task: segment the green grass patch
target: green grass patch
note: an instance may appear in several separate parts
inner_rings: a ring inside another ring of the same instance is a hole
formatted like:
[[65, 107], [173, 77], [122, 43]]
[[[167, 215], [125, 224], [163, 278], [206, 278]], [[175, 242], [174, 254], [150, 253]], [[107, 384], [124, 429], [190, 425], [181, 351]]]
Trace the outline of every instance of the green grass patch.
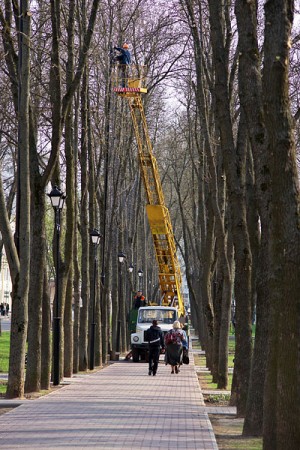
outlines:
[[[215, 390], [217, 390], [218, 389], [217, 384], [212, 381], [212, 376], [209, 371], [208, 373], [201, 373], [197, 375], [200, 377], [200, 381], [202, 389]], [[229, 374], [228, 377], [228, 383], [227, 390], [231, 390], [232, 380], [232, 374]]]
[[200, 355], [194, 354], [194, 360], [195, 366], [197, 366], [205, 368], [207, 367], [206, 363], [206, 359], [205, 355]]
[[234, 366], [234, 360], [233, 362], [234, 358], [234, 354], [229, 354], [228, 357], [228, 367], [233, 368]]
[[210, 421], [211, 421], [216, 438], [219, 450], [262, 450], [263, 447], [262, 438], [252, 437], [243, 437], [242, 432], [244, 419], [238, 418], [234, 416], [218, 415], [209, 415]]
[[206, 367], [206, 359], [205, 355], [201, 355], [200, 357], [199, 355], [200, 363], [199, 365], [202, 366]]
[[0, 396], [3, 397], [5, 396], [7, 388], [7, 381], [3, 380], [0, 380]]
[[208, 403], [220, 405], [220, 403], [223, 403], [227, 405], [230, 400], [231, 396], [230, 394], [215, 394], [213, 395], [205, 395], [205, 402]]
[[200, 382], [202, 389], [216, 390], [217, 388], [217, 384], [212, 382], [212, 375], [209, 373], [201, 373], [200, 375], [199, 373], [200, 381]]
[[0, 372], [8, 373], [9, 361], [10, 339], [10, 332], [3, 332], [0, 336]]
[[228, 349], [229, 353], [234, 353], [235, 351], [235, 339], [230, 339], [228, 343]]
[[193, 340], [192, 343], [192, 347], [193, 349], [197, 349], [201, 350], [201, 348], [200, 341], [198, 340]]
[[[206, 363], [206, 359], [205, 355], [200, 355], [194, 354], [194, 361], [196, 366], [207, 367]], [[228, 366], [229, 368], [233, 368], [234, 366], [234, 354], [230, 353], [229, 352], [228, 359]]]
[[[217, 384], [212, 382], [212, 376], [210, 372], [202, 372], [197, 374], [198, 375], [202, 389], [217, 390]], [[234, 359], [235, 341], [229, 338], [229, 344], [228, 367], [233, 369], [234, 365]], [[196, 366], [203, 367], [207, 367], [206, 360], [206, 356], [201, 354], [194, 353], [194, 361]], [[228, 376], [228, 383], [227, 390], [231, 390], [232, 380], [233, 375], [230, 373]], [[193, 344], [193, 349], [195, 349], [194, 342]]]

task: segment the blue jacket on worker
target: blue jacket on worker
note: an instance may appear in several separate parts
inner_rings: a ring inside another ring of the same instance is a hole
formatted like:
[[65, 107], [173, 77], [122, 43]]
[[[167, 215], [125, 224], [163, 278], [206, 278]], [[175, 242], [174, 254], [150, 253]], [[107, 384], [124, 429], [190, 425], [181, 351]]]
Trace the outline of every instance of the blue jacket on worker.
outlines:
[[120, 52], [120, 55], [117, 56], [116, 59], [120, 64], [125, 65], [129, 65], [131, 62], [131, 55], [128, 49], [129, 48], [128, 44], [124, 43], [122, 48], [120, 47], [114, 47], [114, 49]]

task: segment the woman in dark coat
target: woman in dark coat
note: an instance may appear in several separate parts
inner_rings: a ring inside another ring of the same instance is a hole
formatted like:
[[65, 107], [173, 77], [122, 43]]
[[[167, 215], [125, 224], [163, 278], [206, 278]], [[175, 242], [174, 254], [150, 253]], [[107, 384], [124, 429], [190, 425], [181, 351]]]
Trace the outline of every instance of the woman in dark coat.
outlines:
[[184, 339], [184, 335], [181, 329], [180, 321], [175, 321], [173, 324], [173, 328], [165, 335], [165, 339], [166, 353], [165, 360], [166, 364], [170, 364], [172, 369], [170, 374], [179, 373], [179, 366], [182, 360], [182, 348], [183, 350], [182, 342]]

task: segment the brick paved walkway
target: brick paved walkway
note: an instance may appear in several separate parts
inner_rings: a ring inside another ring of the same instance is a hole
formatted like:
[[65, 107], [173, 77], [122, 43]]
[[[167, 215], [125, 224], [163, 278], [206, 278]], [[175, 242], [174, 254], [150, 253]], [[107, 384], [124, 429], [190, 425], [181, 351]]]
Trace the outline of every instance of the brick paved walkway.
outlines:
[[191, 365], [182, 367], [180, 374], [170, 375], [170, 367], [160, 363], [156, 377], [148, 377], [147, 364], [119, 361], [102, 370], [92, 374], [73, 377], [68, 385], [44, 397], [24, 403], [10, 412], [1, 416], [0, 437], [0, 448], [5, 450], [26, 449], [124, 449], [128, 450], [153, 449], [195, 449], [199, 450], [218, 449], [198, 383], [191, 354]]

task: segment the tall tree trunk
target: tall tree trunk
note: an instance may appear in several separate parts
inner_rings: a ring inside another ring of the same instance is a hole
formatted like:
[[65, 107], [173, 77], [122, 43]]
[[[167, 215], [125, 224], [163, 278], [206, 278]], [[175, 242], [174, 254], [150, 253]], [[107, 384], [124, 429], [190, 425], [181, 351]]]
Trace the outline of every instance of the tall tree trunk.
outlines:
[[87, 74], [85, 69], [83, 79], [81, 93], [81, 119], [82, 123], [81, 146], [81, 156], [80, 160], [81, 166], [81, 211], [80, 215], [81, 221], [81, 234], [82, 246], [81, 269], [81, 274], [82, 284], [81, 289], [82, 307], [80, 313], [80, 333], [79, 340], [80, 344], [79, 351], [79, 370], [83, 371], [87, 370], [88, 364], [88, 318], [89, 296], [90, 287], [89, 272], [89, 264], [88, 252], [90, 239], [89, 238], [88, 229], [89, 225], [88, 220], [88, 209], [87, 211], [88, 201], [87, 152], [88, 129], [87, 124], [87, 117], [86, 113], [87, 107]]
[[247, 226], [246, 197], [245, 189], [246, 179], [246, 165], [248, 142], [244, 115], [242, 111], [238, 130], [236, 163], [237, 171], [237, 187], [233, 196], [236, 200], [232, 203], [234, 210], [233, 217], [232, 230], [235, 252], [235, 288], [234, 286], [236, 305], [236, 324], [235, 328], [236, 348], [234, 371], [236, 371], [236, 389], [233, 389], [233, 397], [236, 398], [237, 408], [237, 414], [241, 416], [245, 416], [246, 408], [251, 364], [252, 350], [252, 275], [251, 271], [252, 259], [249, 236]]
[[213, 287], [212, 285], [214, 312], [214, 323], [213, 346], [213, 366], [212, 370], [213, 380], [214, 383], [218, 383], [218, 369], [219, 359], [220, 331], [222, 324], [221, 318], [222, 316], [222, 301], [223, 279], [223, 273], [219, 266], [219, 258], [216, 262], [216, 266], [215, 273], [213, 279]]
[[[125, 296], [126, 291], [125, 287], [126, 277], [126, 266], [125, 262], [123, 263], [119, 263], [120, 267], [120, 288], [119, 309], [120, 331], [120, 344], [121, 342], [120, 349], [121, 353], [125, 352], [127, 347], [126, 338], [126, 331], [127, 326], [126, 319], [126, 294]], [[119, 245], [123, 252], [124, 246], [124, 234], [122, 226], [121, 234], [122, 238], [119, 242]]]
[[263, 443], [266, 450], [285, 448], [289, 450], [300, 448], [300, 431], [299, 422], [300, 412], [299, 345], [300, 337], [299, 322], [300, 300], [300, 232], [299, 219], [300, 197], [293, 130], [293, 121], [290, 110], [288, 77], [289, 73], [289, 54], [293, 16], [293, 2], [289, 1], [276, 0], [265, 4], [265, 30], [263, 84], [264, 105], [267, 131], [269, 139], [269, 156], [270, 160], [272, 197], [270, 212], [270, 288], [271, 294], [270, 335], [268, 355], [264, 415]]
[[249, 238], [247, 230], [245, 198], [242, 194], [242, 190], [237, 176], [235, 147], [230, 109], [228, 61], [229, 57], [228, 52], [231, 34], [224, 35], [228, 25], [225, 21], [226, 14], [221, 3], [209, 0], [209, 7], [211, 35], [215, 73], [216, 117], [219, 129], [229, 196], [230, 209], [232, 217], [232, 228], [235, 252], [243, 258], [243, 265], [244, 271], [235, 272], [242, 277], [240, 281], [248, 288], [243, 292], [235, 292], [236, 298], [236, 312], [237, 316], [235, 366], [237, 386], [236, 395], [238, 415], [244, 415], [246, 407], [252, 348], [251, 329], [251, 252]]
[[[45, 272], [45, 251], [46, 247], [45, 234], [45, 196], [44, 189], [32, 182], [32, 195], [31, 216], [32, 222], [31, 236], [32, 234], [31, 245], [30, 284], [28, 311], [30, 319], [28, 327], [28, 352], [26, 372], [25, 391], [26, 393], [39, 391], [41, 382], [41, 350], [42, 328], [42, 304], [44, 288], [44, 278], [40, 274]], [[32, 173], [32, 179], [40, 179], [39, 175]], [[36, 236], [42, 236], [42, 239], [37, 239]]]
[[267, 139], [265, 129], [262, 93], [261, 64], [258, 45], [257, 30], [257, 17], [256, 4], [252, 2], [246, 3], [242, 0], [236, 0], [235, 7], [239, 37], [238, 45], [239, 49], [239, 95], [241, 104], [246, 116], [246, 120], [252, 151], [255, 171], [256, 189], [256, 194], [261, 226], [261, 233], [256, 282], [256, 333], [248, 400], [243, 435], [261, 435], [263, 420], [263, 395], [266, 366], [266, 344], [268, 336], [269, 306], [269, 252], [268, 248], [269, 236], [270, 175], [269, 164], [267, 160]]
[[104, 131], [105, 139], [103, 173], [104, 171], [103, 182], [103, 200], [102, 223], [103, 236], [101, 252], [101, 279], [100, 290], [101, 326], [102, 359], [103, 364], [107, 364], [107, 357], [109, 349], [109, 289], [108, 291], [109, 280], [106, 272], [109, 266], [110, 260], [110, 256], [107, 250], [109, 247], [109, 240], [112, 229], [108, 234], [108, 226], [109, 222], [108, 211], [108, 193], [109, 167], [109, 158], [111, 142], [110, 143], [111, 123], [111, 115], [112, 111], [111, 96], [113, 60], [110, 60], [109, 68], [106, 80], [105, 93], [105, 118]]
[[[211, 268], [213, 260], [214, 240], [215, 218], [211, 207], [210, 210], [208, 205], [207, 214], [207, 220], [208, 220], [206, 237], [202, 243], [202, 249], [203, 261], [202, 276], [201, 302], [205, 319], [206, 330], [206, 341], [205, 345], [206, 359], [208, 368], [212, 369], [213, 359], [212, 360], [213, 342], [214, 318], [211, 283], [212, 279]], [[211, 206], [211, 200], [209, 197], [207, 204]]]
[[48, 390], [50, 387], [51, 361], [51, 342], [50, 338], [51, 328], [51, 317], [50, 296], [49, 289], [48, 274], [46, 270], [44, 273], [43, 293], [42, 314], [42, 325], [41, 348], [41, 389]]
[[65, 377], [72, 377], [73, 373], [73, 310], [72, 306], [73, 300], [73, 270], [71, 267], [69, 274], [67, 285], [64, 315], [63, 319], [64, 321], [64, 370], [63, 372]]
[[30, 263], [30, 183], [29, 154], [29, 106], [30, 84], [30, 31], [31, 17], [28, 13], [29, 9], [29, 2], [25, 0], [21, 1], [21, 22], [19, 54], [19, 107], [18, 111], [19, 117], [18, 148], [18, 201], [16, 225], [17, 245], [19, 252], [19, 273], [13, 280], [10, 353], [8, 382], [6, 396], [7, 398], [22, 397], [24, 393], [24, 380], [25, 346], [27, 334], [28, 312], [29, 271]]
[[100, 293], [99, 270], [99, 249], [98, 252], [97, 258], [96, 275], [95, 291], [96, 311], [96, 326], [95, 349], [95, 365], [98, 366], [102, 366], [102, 359], [103, 361], [102, 352], [102, 320], [101, 316], [100, 297]]
[[[185, 1], [184, 3], [186, 7], [191, 31], [193, 37], [196, 71], [197, 76], [196, 93], [196, 101], [200, 117], [201, 131], [204, 136], [204, 144], [206, 151], [209, 170], [212, 206], [215, 218], [215, 225], [216, 247], [219, 263], [219, 268], [222, 272], [223, 283], [222, 284], [222, 305], [219, 313], [222, 324], [220, 345], [225, 345], [225, 355], [219, 355], [219, 343], [218, 336], [214, 336], [214, 353], [218, 360], [213, 364], [212, 369], [214, 378], [218, 381], [218, 388], [226, 388], [228, 381], [228, 345], [229, 319], [231, 299], [231, 274], [230, 267], [227, 256], [227, 245], [224, 220], [223, 206], [225, 193], [225, 183], [218, 183], [216, 157], [212, 141], [215, 131], [213, 127], [210, 131], [209, 114], [207, 100], [204, 93], [207, 86], [207, 82], [205, 78], [205, 62], [203, 56], [203, 44], [202, 37], [196, 24], [195, 13], [191, 2]], [[200, 5], [200, 21], [202, 19]], [[217, 322], [213, 326], [218, 330], [216, 327]], [[223, 175], [220, 179], [224, 179]]]
[[[69, 101], [69, 106], [66, 112], [65, 125], [65, 139], [66, 171], [66, 190], [68, 193], [66, 200], [67, 211], [66, 222], [65, 251], [65, 270], [64, 277], [66, 281], [66, 287], [65, 294], [63, 323], [64, 335], [64, 367], [63, 372], [66, 377], [71, 377], [73, 372], [73, 321], [72, 316], [73, 312], [72, 308], [73, 298], [73, 259], [75, 227], [75, 172], [74, 141], [78, 137], [73, 135], [74, 124], [73, 111], [73, 98]], [[68, 58], [66, 66], [66, 77], [67, 91], [71, 87], [74, 75], [74, 34], [75, 12], [75, 0], [69, 0], [69, 12], [67, 29], [68, 41]]]
[[[79, 341], [80, 319], [80, 310], [81, 312], [80, 303], [81, 299], [80, 286], [80, 274], [78, 256], [78, 247], [77, 243], [78, 239], [78, 234], [77, 227], [75, 227], [74, 242], [74, 250], [73, 255], [74, 263], [73, 261], [74, 273], [74, 277], [73, 281], [74, 285], [73, 287], [74, 297], [74, 311], [73, 334], [73, 373], [78, 373], [79, 367]], [[76, 215], [77, 218], [77, 212]]]
[[[79, 341], [80, 319], [80, 306], [81, 302], [80, 281], [81, 279], [80, 274], [78, 250], [78, 237], [79, 233], [77, 225], [74, 229], [73, 254], [73, 268], [74, 272], [73, 283], [74, 307], [73, 337], [73, 373], [77, 373], [79, 369]], [[75, 95], [75, 103], [74, 110], [75, 108], [74, 129], [74, 137], [78, 135], [79, 95]], [[75, 177], [76, 181], [78, 178], [78, 169], [77, 169], [79, 160], [78, 155], [78, 145], [77, 140], [74, 139], [74, 155]], [[74, 218], [75, 224], [77, 224], [79, 219], [78, 202], [78, 197], [77, 190], [74, 191], [74, 202], [75, 206], [74, 213]]]
[[229, 344], [229, 338], [230, 318], [231, 310], [232, 288], [232, 284], [231, 280], [233, 277], [231, 276], [232, 270], [231, 268], [233, 263], [233, 255], [234, 255], [232, 238], [230, 239], [228, 235], [226, 248], [227, 254], [227, 258], [230, 270], [230, 276], [225, 287], [226, 291], [225, 295], [223, 294], [224, 288], [222, 285], [222, 292], [220, 287], [220, 295], [222, 296], [221, 323], [219, 334], [218, 365], [218, 389], [227, 389], [228, 385], [228, 366]]

